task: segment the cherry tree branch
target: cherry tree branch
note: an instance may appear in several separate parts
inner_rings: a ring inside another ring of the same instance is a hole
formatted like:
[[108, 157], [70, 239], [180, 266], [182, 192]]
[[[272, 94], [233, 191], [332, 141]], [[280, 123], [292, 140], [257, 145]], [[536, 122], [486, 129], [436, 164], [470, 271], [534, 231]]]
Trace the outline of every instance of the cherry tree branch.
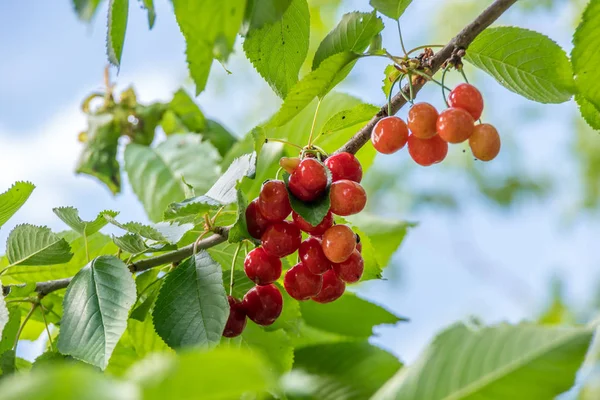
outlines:
[[[430, 58], [427, 65], [433, 74], [439, 70], [445, 62], [460, 50], [464, 50], [480, 33], [504, 13], [511, 6], [518, 0], [496, 0], [475, 19], [460, 32], [444, 47]], [[177, 250], [129, 264], [130, 272], [139, 272], [169, 263], [178, 262], [192, 255], [194, 248], [194, 243]], [[373, 127], [379, 120], [387, 115], [387, 104], [385, 104], [371, 120], [349, 140], [346, 144], [336, 151], [336, 153], [343, 152], [355, 153], [369, 141]], [[213, 247], [227, 240], [230, 227], [221, 227], [215, 229], [215, 234], [198, 242], [196, 246], [197, 249], [205, 249]], [[62, 279], [36, 283], [36, 291], [41, 297], [54, 291], [66, 288], [70, 282], [72, 278]], [[397, 113], [406, 103], [406, 98], [399, 93], [392, 98], [391, 104], [393, 114]], [[426, 82], [418, 80], [413, 83], [413, 94], [417, 94]], [[406, 85], [401, 89], [407, 97], [410, 92], [410, 85]], [[4, 295], [8, 294], [12, 285], [3, 286]]]

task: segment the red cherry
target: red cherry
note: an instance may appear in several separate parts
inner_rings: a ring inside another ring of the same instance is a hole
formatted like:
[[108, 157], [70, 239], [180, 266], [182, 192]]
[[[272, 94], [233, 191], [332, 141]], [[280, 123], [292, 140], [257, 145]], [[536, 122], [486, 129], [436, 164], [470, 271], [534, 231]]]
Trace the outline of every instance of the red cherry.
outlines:
[[408, 137], [408, 129], [406, 123], [401, 119], [395, 116], [390, 116], [381, 119], [377, 122], [372, 131], [371, 140], [374, 147], [379, 153], [387, 154], [391, 154], [401, 149], [406, 144]]
[[283, 221], [275, 223], [268, 227], [261, 237], [262, 246], [268, 254], [275, 257], [282, 258], [295, 252], [300, 246], [302, 239], [300, 229], [292, 223], [287, 221]]
[[300, 162], [299, 166], [294, 170], [289, 179], [288, 186], [290, 191], [294, 196], [303, 201], [306, 202], [312, 201], [320, 197], [327, 187], [327, 176], [324, 165], [315, 159], [311, 158], [306, 158]]
[[261, 214], [268, 220], [272, 222], [283, 221], [291, 212], [291, 207], [287, 190], [283, 181], [277, 180], [269, 180], [262, 185], [258, 200], [258, 207]]
[[408, 141], [408, 150], [410, 155], [417, 164], [424, 166], [429, 166], [433, 164], [441, 162], [446, 157], [448, 150], [448, 143], [444, 141], [437, 135], [429, 139], [420, 139], [411, 134]]
[[260, 239], [262, 235], [269, 225], [270, 223], [260, 212], [258, 205], [258, 199], [254, 199], [248, 206], [245, 212], [246, 219], [248, 232], [251, 236], [257, 239]]
[[324, 274], [322, 275], [323, 281], [321, 290], [317, 296], [312, 297], [312, 301], [313, 300], [320, 303], [328, 303], [333, 301], [337, 299], [342, 296], [345, 290], [345, 283], [337, 276], [333, 270], [329, 270]]
[[282, 268], [282, 264], [280, 259], [269, 255], [262, 247], [257, 247], [248, 253], [244, 261], [244, 270], [248, 278], [258, 285], [265, 285], [276, 281], [281, 276]]
[[438, 117], [438, 113], [434, 106], [428, 103], [415, 103], [409, 110], [407, 124], [410, 131], [414, 136], [425, 139], [430, 138], [436, 135], [436, 124]]
[[332, 182], [335, 182], [339, 180], [346, 179], [359, 183], [360, 183], [363, 175], [361, 164], [353, 154], [345, 152], [335, 154], [329, 157], [325, 160], [325, 164], [331, 172], [332, 176]]
[[366, 192], [361, 185], [353, 181], [347, 180], [340, 180], [333, 183], [330, 190], [331, 212], [337, 215], [346, 216], [356, 214], [363, 210], [366, 204], [367, 198]]
[[327, 230], [323, 235], [322, 244], [323, 251], [326, 257], [333, 263], [341, 263], [350, 257], [356, 246], [356, 237], [353, 231], [347, 225], [335, 225]]
[[228, 300], [230, 308], [230, 313], [226, 325], [224, 329], [223, 336], [230, 338], [238, 336], [242, 333], [246, 325], [246, 312], [243, 306], [241, 301], [232, 297], [233, 296], [228, 296]]
[[296, 300], [307, 300], [312, 297], [317, 295], [321, 290], [323, 278], [319, 275], [312, 274], [303, 263], [298, 263], [286, 272], [284, 279], [284, 286], [289, 295]]
[[261, 325], [270, 325], [278, 318], [281, 313], [283, 305], [283, 298], [278, 288], [272, 284], [262, 286], [256, 286], [249, 290], [244, 297], [242, 303], [243, 307], [246, 311], [247, 316], [255, 323]]
[[450, 93], [448, 99], [449, 106], [466, 110], [471, 115], [474, 120], [478, 120], [483, 112], [484, 104], [482, 96], [478, 89], [467, 83], [462, 83], [455, 87]]
[[319, 236], [323, 235], [326, 230], [333, 226], [333, 216], [331, 212], [328, 212], [324, 218], [317, 226], [313, 226], [296, 213], [292, 211], [292, 217], [295, 225], [299, 227], [301, 230], [314, 236]]
[[440, 113], [437, 121], [436, 128], [439, 136], [445, 141], [449, 143], [460, 143], [468, 139], [472, 135], [474, 128], [474, 121], [472, 117], [468, 112], [461, 108], [448, 108]]
[[333, 263], [333, 269], [338, 277], [342, 280], [347, 283], [354, 283], [359, 281], [362, 276], [364, 269], [364, 261], [360, 253], [356, 250], [354, 250], [350, 257], [346, 261], [337, 264]]
[[469, 139], [469, 145], [474, 156], [481, 161], [489, 161], [495, 158], [498, 154], [500, 150], [501, 144], [500, 138], [495, 127], [489, 124], [480, 124], [475, 126], [474, 132]]
[[296, 157], [290, 158], [286, 157], [282, 157], [279, 161], [279, 165], [287, 172], [291, 174], [292, 174], [299, 165], [301, 161], [300, 158]]
[[319, 238], [312, 236], [301, 243], [298, 252], [299, 257], [302, 262], [312, 274], [321, 275], [331, 268], [331, 263], [327, 258], [323, 252], [321, 241]]

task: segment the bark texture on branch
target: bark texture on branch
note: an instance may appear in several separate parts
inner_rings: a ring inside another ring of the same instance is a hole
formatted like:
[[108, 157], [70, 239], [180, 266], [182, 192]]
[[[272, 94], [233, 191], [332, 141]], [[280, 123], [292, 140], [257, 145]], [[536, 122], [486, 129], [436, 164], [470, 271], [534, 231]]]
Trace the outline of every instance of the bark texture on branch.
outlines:
[[[467, 48], [470, 43], [486, 28], [505, 12], [511, 6], [518, 0], [496, 0], [451, 40], [429, 60], [429, 67], [433, 73], [437, 72], [441, 67], [456, 51]], [[195, 244], [191, 244], [178, 250], [132, 263], [129, 267], [132, 272], [139, 272], [162, 265], [180, 261], [192, 255]], [[379, 120], [387, 115], [387, 104], [385, 104], [372, 119], [343, 146], [334, 153], [345, 152], [355, 153], [369, 141], [373, 127]], [[70, 282], [72, 278], [67, 278], [36, 283], [36, 292], [43, 296], [56, 290], [66, 288]], [[217, 245], [227, 240], [230, 227], [222, 227], [211, 236], [198, 242], [197, 249], [206, 249]], [[393, 114], [397, 113], [406, 103], [405, 99], [400, 93], [392, 98], [391, 104]], [[413, 93], [416, 95], [426, 82], [421, 81], [413, 84]], [[400, 89], [408, 96], [411, 88], [407, 85]], [[6, 296], [10, 291], [10, 285], [3, 287], [3, 292]]]

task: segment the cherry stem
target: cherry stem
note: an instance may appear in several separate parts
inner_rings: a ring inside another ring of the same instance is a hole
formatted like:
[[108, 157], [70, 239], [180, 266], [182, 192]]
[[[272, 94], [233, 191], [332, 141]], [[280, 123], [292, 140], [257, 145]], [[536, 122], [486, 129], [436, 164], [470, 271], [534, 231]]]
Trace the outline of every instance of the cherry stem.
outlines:
[[240, 250], [242, 246], [242, 242], [240, 242], [237, 247], [234, 253], [231, 268], [230, 282], [230, 286], [229, 295], [232, 296], [233, 294], [234, 280], [234, 276], [235, 264]]
[[308, 142], [308, 147], [312, 147], [312, 143], [314, 131], [316, 124], [317, 117], [321, 102], [321, 99], [319, 99], [316, 107], [313, 119], [311, 130]]
[[398, 30], [401, 47], [403, 51], [405, 56], [408, 56], [409, 53], [406, 50], [403, 40], [399, 18], [397, 21], [396, 19]]
[[46, 333], [47, 333], [50, 346], [51, 350], [54, 351], [55, 351], [53, 342], [46, 317], [45, 312], [45, 308], [41, 302], [40, 300], [40, 307], [42, 312], [42, 316], [44, 321]]
[[388, 116], [392, 116], [392, 112], [391, 101], [393, 90], [394, 87], [397, 82], [402, 80], [404, 76], [404, 74], [400, 74], [392, 83], [390, 90], [388, 94]]
[[429, 75], [418, 70], [412, 70], [411, 72], [423, 77], [428, 80], [437, 84], [440, 86], [444, 86], [444, 87], [447, 90], [451, 90], [450, 88], [446, 87], [443, 84], [443, 83], [436, 80], [432, 77]]
[[276, 174], [275, 178], [278, 179], [279, 179], [279, 177], [282, 170], [283, 172], [283, 168], [281, 167], [279, 167], [276, 173]]
[[408, 80], [410, 97], [410, 101], [411, 105], [414, 105], [414, 92], [411, 73], [409, 73], [408, 76]]
[[469, 82], [465, 73], [463, 69], [464, 68], [457, 68], [460, 72], [464, 79], [467, 84], [469, 83]]
[[446, 66], [443, 71], [442, 74], [441, 86], [442, 94], [444, 101], [447, 107], [449, 107], [449, 105], [445, 94], [445, 90], [446, 88], [444, 84], [445, 82], [445, 77], [447, 72], [449, 68], [450, 67]]
[[39, 303], [35, 302], [32, 305], [31, 309], [27, 315], [25, 317], [22, 323], [19, 328], [15, 338], [15, 341], [13, 349], [16, 353], [16, 351], [20, 336], [25, 326], [35, 311]]
[[265, 138], [265, 143], [272, 142], [276, 142], [288, 145], [296, 148], [302, 150], [302, 147], [300, 146], [285, 140], [274, 138], [267, 138], [266, 140]]
[[414, 52], [419, 50], [428, 48], [437, 47], [442, 48], [446, 46], [442, 45], [423, 45], [414, 48], [408, 51], [407, 54], [408, 55]]

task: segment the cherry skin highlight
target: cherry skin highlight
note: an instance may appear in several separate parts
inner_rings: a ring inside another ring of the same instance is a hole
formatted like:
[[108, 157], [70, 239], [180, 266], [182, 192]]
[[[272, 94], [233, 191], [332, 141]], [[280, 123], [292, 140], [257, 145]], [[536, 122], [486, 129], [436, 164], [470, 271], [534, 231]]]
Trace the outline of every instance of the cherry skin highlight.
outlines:
[[374, 127], [372, 132], [371, 139], [374, 148], [380, 153], [387, 154], [391, 154], [401, 149], [406, 144], [408, 137], [408, 128], [405, 122], [401, 119], [395, 116], [389, 116], [379, 120]]
[[269, 226], [263, 234], [261, 238], [263, 249], [270, 255], [278, 258], [282, 258], [295, 252], [299, 247], [302, 239], [300, 229], [290, 222], [286, 221], [277, 222]]
[[265, 230], [267, 229], [270, 223], [260, 212], [258, 205], [258, 198], [250, 202], [245, 212], [248, 232], [253, 238], [260, 239]]
[[242, 303], [248, 317], [257, 324], [265, 326], [270, 325], [278, 318], [281, 313], [283, 304], [283, 298], [278, 288], [272, 284], [262, 286], [256, 286], [249, 290], [244, 297]]
[[324, 234], [326, 230], [333, 226], [333, 216], [331, 212], [328, 212], [324, 218], [317, 226], [313, 226], [296, 213], [292, 211], [292, 217], [295, 225], [303, 231], [310, 234], [314, 236], [320, 236]]
[[263, 184], [258, 199], [258, 207], [261, 214], [269, 221], [274, 222], [283, 221], [291, 212], [291, 207], [287, 190], [283, 181], [277, 180], [269, 180]]
[[501, 143], [499, 135], [495, 127], [490, 124], [480, 124], [475, 126], [473, 134], [469, 139], [469, 145], [474, 156], [481, 161], [490, 161], [496, 157], [500, 151]]
[[286, 272], [284, 279], [284, 286], [288, 294], [293, 298], [300, 301], [309, 299], [319, 293], [322, 287], [323, 277], [319, 275], [312, 274], [303, 263], [299, 263]]
[[438, 117], [438, 113], [434, 106], [428, 103], [415, 103], [409, 110], [408, 115], [407, 125], [412, 135], [413, 135], [419, 138], [426, 139], [430, 138], [436, 135], [436, 125]]
[[364, 269], [364, 261], [359, 251], [354, 250], [350, 257], [345, 261], [341, 263], [333, 264], [333, 269], [337, 276], [343, 281], [347, 283], [354, 283], [359, 281], [362, 276]]
[[323, 251], [326, 257], [333, 263], [340, 263], [348, 259], [356, 247], [356, 237], [353, 231], [347, 225], [335, 225], [329, 229], [323, 234], [322, 245]]
[[448, 108], [441, 112], [438, 118], [436, 128], [439, 136], [445, 141], [449, 143], [460, 143], [468, 139], [472, 135], [474, 128], [474, 121], [471, 115], [463, 109], [459, 108]]
[[474, 120], [478, 120], [482, 113], [484, 106], [484, 102], [481, 94], [477, 88], [467, 83], [462, 83], [455, 87], [450, 93], [448, 99], [448, 103], [450, 107], [461, 108], [468, 112]]
[[329, 157], [325, 160], [325, 164], [331, 172], [332, 176], [332, 181], [335, 182], [343, 179], [347, 179], [359, 183], [361, 182], [363, 173], [361, 165], [357, 158], [353, 154], [345, 152], [335, 154]]
[[320, 303], [328, 303], [333, 301], [337, 299], [342, 296], [345, 290], [345, 283], [337, 276], [333, 270], [329, 270], [324, 274], [322, 275], [323, 281], [321, 290], [317, 296], [312, 297], [312, 301], [313, 300]]
[[324, 165], [315, 159], [313, 158], [305, 158], [294, 171], [289, 178], [288, 186], [291, 193], [299, 199], [305, 202], [309, 202], [314, 200], [321, 196], [327, 187], [327, 177]]
[[223, 336], [230, 338], [238, 336], [242, 333], [246, 325], [246, 312], [243, 306], [241, 301], [232, 297], [233, 296], [228, 296], [228, 299], [230, 310], [229, 316], [226, 325], [224, 329]]
[[448, 143], [444, 141], [437, 135], [429, 139], [421, 139], [411, 135], [408, 141], [408, 151], [413, 160], [418, 164], [422, 166], [429, 166], [441, 162], [446, 157], [448, 150]]
[[244, 261], [244, 270], [248, 278], [258, 285], [265, 285], [275, 282], [281, 276], [282, 268], [281, 260], [268, 254], [262, 247], [257, 247], [248, 253]]
[[320, 275], [331, 269], [332, 264], [325, 255], [322, 248], [321, 240], [313, 236], [303, 241], [298, 250], [298, 254], [301, 261], [312, 274]]
[[340, 180], [331, 184], [330, 194], [331, 212], [337, 215], [346, 216], [356, 214], [363, 210], [367, 201], [367, 196], [365, 191], [361, 185], [353, 181], [347, 180]]

